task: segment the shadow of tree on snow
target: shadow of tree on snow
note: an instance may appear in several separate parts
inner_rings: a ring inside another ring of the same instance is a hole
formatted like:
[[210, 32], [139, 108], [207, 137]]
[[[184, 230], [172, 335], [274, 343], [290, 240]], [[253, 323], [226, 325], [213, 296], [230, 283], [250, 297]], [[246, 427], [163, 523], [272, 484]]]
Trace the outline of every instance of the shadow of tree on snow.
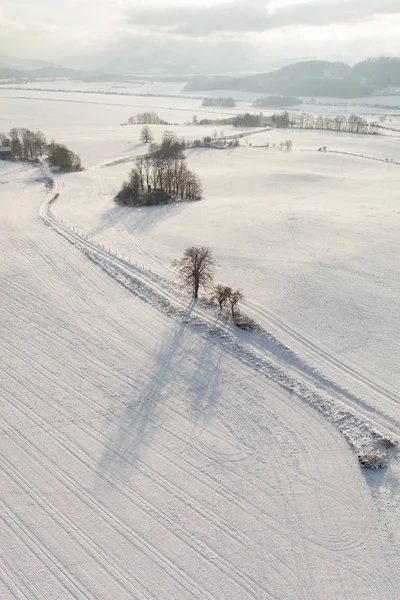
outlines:
[[118, 422], [112, 429], [105, 443], [103, 453], [98, 462], [97, 477], [98, 482], [107, 482], [114, 486], [113, 477], [120, 478], [135, 466], [151, 440], [157, 428], [157, 421], [162, 417], [163, 393], [175, 377], [174, 366], [174, 361], [180, 349], [188, 327], [187, 323], [194, 308], [194, 302], [192, 300], [182, 321], [173, 331], [172, 335], [164, 340], [155, 358], [156, 369], [149, 377], [148, 382], [136, 398], [124, 408]]

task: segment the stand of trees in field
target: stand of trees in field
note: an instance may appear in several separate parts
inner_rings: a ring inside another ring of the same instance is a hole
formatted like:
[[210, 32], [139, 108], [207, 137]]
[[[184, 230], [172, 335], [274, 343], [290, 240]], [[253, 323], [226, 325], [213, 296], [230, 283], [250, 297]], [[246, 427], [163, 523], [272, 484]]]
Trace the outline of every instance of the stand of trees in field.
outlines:
[[200, 200], [202, 196], [202, 186], [198, 175], [187, 167], [186, 158], [183, 152], [186, 147], [185, 141], [177, 138], [173, 132], [165, 131], [161, 144], [151, 144], [147, 154], [137, 158], [136, 165], [131, 172], [128, 181], [124, 183], [122, 188], [115, 198], [115, 202], [120, 205], [130, 206], [162, 204], [186, 200]]
[[218, 126], [224, 126], [247, 127], [264, 127], [271, 124], [271, 118], [266, 116], [261, 113], [258, 114], [244, 113], [243, 114], [239, 114], [233, 117], [229, 117], [225, 119], [198, 119], [196, 115], [193, 116], [192, 123], [194, 125], [207, 126], [211, 125]]
[[168, 122], [161, 119], [156, 112], [143, 112], [129, 118], [127, 123], [130, 125], [136, 124], [145, 125], [171, 125]]
[[238, 115], [232, 119], [232, 125], [235, 127], [261, 127], [267, 125], [267, 119], [262, 113], [258, 114], [244, 113], [246, 114]]
[[234, 99], [230, 97], [221, 97], [217, 98], [204, 98], [203, 103], [202, 101], [202, 106], [207, 107], [236, 107], [237, 103], [236, 103], [235, 99]]
[[315, 116], [310, 114], [302, 113], [296, 113], [290, 114], [286, 112], [273, 114], [271, 118], [273, 124], [279, 128], [307, 129], [320, 130], [327, 130], [341, 132], [362, 134], [377, 135], [377, 124], [369, 122], [361, 117], [353, 114], [349, 116], [339, 115], [319, 115]]
[[[244, 299], [242, 291], [228, 286], [214, 283], [215, 261], [211, 249], [203, 246], [189, 246], [185, 251], [181, 259], [175, 260], [173, 264], [183, 285], [191, 292], [193, 299], [198, 299], [200, 288], [207, 290], [211, 289], [211, 295], [210, 300], [218, 304], [221, 314], [232, 319], [236, 326], [246, 330], [250, 330], [254, 331], [258, 329], [257, 324], [251, 319], [240, 313], [239, 306]], [[222, 313], [227, 307], [229, 312]]]
[[48, 143], [46, 137], [42, 131], [34, 131], [24, 128], [12, 128], [8, 134], [0, 133], [0, 145], [4, 147], [10, 147], [12, 156], [14, 159], [32, 162], [37, 162], [46, 156], [50, 165], [62, 171], [67, 172], [84, 170], [79, 156], [75, 154], [64, 145], [55, 143], [54, 140]]

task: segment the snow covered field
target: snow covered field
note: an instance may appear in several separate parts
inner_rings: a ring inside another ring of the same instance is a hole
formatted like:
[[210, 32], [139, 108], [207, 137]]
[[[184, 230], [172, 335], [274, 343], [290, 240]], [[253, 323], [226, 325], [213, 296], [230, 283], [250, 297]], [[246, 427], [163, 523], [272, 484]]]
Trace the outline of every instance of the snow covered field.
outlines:
[[[397, 193], [400, 176], [400, 166], [346, 155], [303, 151], [297, 148], [300, 143], [309, 149], [325, 142], [329, 148], [360, 152], [362, 141], [348, 136], [294, 132], [295, 149], [290, 153], [271, 148], [240, 148], [232, 151], [194, 150], [189, 153], [189, 165], [198, 172], [204, 184], [205, 198], [202, 202], [133, 210], [116, 207], [112, 200], [132, 165], [124, 164], [90, 170], [63, 179], [64, 189], [55, 209], [57, 214], [99, 241], [167, 277], [174, 277], [170, 264], [191, 243], [206, 244], [213, 248], [219, 264], [218, 279], [231, 285], [240, 285], [248, 298], [247, 309], [263, 326], [311, 362], [314, 367], [370, 402], [372, 406], [390, 416], [396, 428], [399, 423], [399, 399], [400, 373], [397, 367], [397, 339], [400, 335], [396, 306], [400, 291], [398, 276], [398, 231], [400, 214]], [[363, 151], [376, 154], [389, 152], [400, 161], [399, 139], [389, 138], [382, 151], [375, 137]], [[288, 132], [268, 132], [248, 139], [283, 139]]]
[[[0, 132], [19, 125], [42, 130], [81, 154], [87, 171], [55, 178], [55, 189], [45, 189], [42, 168], [0, 163], [0, 337], [2, 349], [0, 397], [2, 402], [0, 487], [3, 551], [0, 557], [0, 598], [186, 599], [397, 600], [400, 591], [399, 464], [395, 454], [387, 470], [365, 477], [345, 440], [360, 444], [374, 429], [397, 440], [400, 436], [398, 345], [399, 182], [400, 165], [384, 163], [386, 158], [400, 161], [400, 138], [337, 135], [332, 133], [277, 131], [250, 135], [247, 146], [232, 150], [193, 150], [188, 153], [188, 165], [199, 173], [206, 194], [202, 202], [132, 210], [114, 207], [112, 199], [133, 164], [125, 161], [144, 151], [137, 139], [140, 128], [119, 126], [131, 115], [144, 109], [108, 98], [95, 106], [93, 94], [71, 103], [72, 96], [12, 98], [13, 91], [0, 91]], [[245, 310], [276, 337], [267, 342], [226, 330], [183, 297], [172, 314], [122, 287], [94, 263], [124, 279], [124, 264], [140, 285], [176, 304], [171, 263], [190, 243], [211, 245], [218, 261], [218, 281], [241, 286], [247, 298]], [[184, 125], [195, 111], [179, 100], [148, 98], [163, 119], [172, 109], [179, 136], [200, 137], [213, 131]], [[59, 220], [63, 237], [38, 218], [55, 192], [61, 194], [51, 210]], [[290, 138], [295, 142], [292, 153], [256, 147]], [[324, 398], [333, 411], [312, 409], [314, 394]], [[70, 234], [66, 222], [90, 238]], [[322, 145], [335, 152], [316, 152]]]
[[[193, 139], [212, 134], [216, 127], [189, 126], [184, 124], [192, 121], [194, 113], [200, 118], [227, 118], [244, 109], [200, 108], [201, 101], [189, 99], [139, 97], [141, 98], [105, 96], [93, 94], [61, 94], [41, 92], [16, 92], [0, 89], [0, 132], [7, 132], [13, 127], [23, 127], [43, 130], [48, 139], [54, 138], [57, 142], [67, 144], [72, 150], [80, 155], [85, 167], [90, 167], [106, 161], [142, 153], [144, 147], [139, 143], [141, 126], [121, 126], [131, 116], [144, 111], [154, 111], [165, 121], [179, 125], [173, 128], [177, 135]], [[163, 130], [171, 127], [161, 126], [153, 128], [156, 138], [161, 138]], [[226, 135], [234, 133], [234, 128], [224, 127]]]

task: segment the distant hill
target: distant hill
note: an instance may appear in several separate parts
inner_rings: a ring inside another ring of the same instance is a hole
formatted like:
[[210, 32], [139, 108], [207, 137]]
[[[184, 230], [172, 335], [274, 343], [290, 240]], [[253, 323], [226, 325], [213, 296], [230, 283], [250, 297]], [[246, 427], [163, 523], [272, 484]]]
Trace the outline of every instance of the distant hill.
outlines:
[[4, 66], [0, 64], [0, 79], [33, 79], [56, 78], [81, 78], [91, 74], [86, 72], [54, 66], [45, 66], [40, 68], [30, 69], [21, 69]]
[[52, 64], [42, 60], [30, 59], [23, 59], [16, 57], [0, 54], [0, 67], [6, 67], [10, 69], [25, 70], [31, 70], [49, 66], [53, 66]]
[[224, 90], [235, 90], [247, 92], [276, 94], [291, 96], [323, 96], [345, 98], [367, 96], [388, 87], [400, 87], [400, 58], [378, 57], [358, 63], [352, 67], [344, 63], [314, 60], [293, 64], [272, 72], [258, 74], [244, 77], [226, 78], [222, 81], [215, 78], [195, 78], [185, 87], [186, 91], [202, 91], [220, 89], [222, 84]]
[[105, 81], [125, 81], [126, 79], [122, 75], [108, 74], [99, 72], [79, 70], [48, 65], [38, 68], [26, 70], [27, 69], [20, 69], [3, 66], [0, 62], [0, 80], [5, 79], [22, 80], [26, 79], [30, 80], [53, 79], [63, 78], [68, 79], [76, 79], [82, 81], [96, 81], [100, 82]]

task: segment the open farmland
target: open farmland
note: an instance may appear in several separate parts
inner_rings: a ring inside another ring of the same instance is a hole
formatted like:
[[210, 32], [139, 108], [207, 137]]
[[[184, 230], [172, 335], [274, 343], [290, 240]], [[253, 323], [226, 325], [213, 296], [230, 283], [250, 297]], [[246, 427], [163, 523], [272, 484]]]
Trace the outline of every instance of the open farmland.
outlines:
[[[212, 134], [214, 128], [187, 125], [193, 114], [226, 116], [230, 109], [199, 109], [199, 99], [105, 97], [90, 93], [17, 92], [0, 89], [0, 132], [13, 126], [37, 128], [67, 144], [80, 155], [87, 170], [69, 175], [51, 174], [45, 165], [0, 164], [1, 263], [2, 427], [0, 491], [6, 551], [0, 559], [0, 598], [188, 599], [349, 600], [394, 600], [398, 597], [400, 532], [399, 464], [395, 450], [385, 470], [364, 476], [354, 452], [382, 437], [400, 439], [400, 372], [398, 367], [400, 226], [400, 135], [368, 136], [288, 130], [252, 131], [237, 148], [187, 150], [188, 166], [198, 173], [205, 189], [203, 201], [137, 208], [117, 207], [113, 200], [137, 157], [148, 149], [139, 140], [141, 126], [120, 126], [129, 116], [149, 108], [176, 125], [151, 127], [158, 142], [166, 128], [190, 140]], [[246, 295], [243, 310], [259, 323], [268, 336], [242, 332], [221, 321], [216, 313], [193, 303], [177, 285], [172, 263], [191, 244], [211, 246], [217, 261], [216, 281], [240, 287]], [[279, 143], [292, 138], [292, 151], [280, 150]], [[54, 177], [53, 188], [46, 187], [45, 175]], [[232, 128], [224, 128], [226, 136], [239, 133]]]
[[[129, 209], [114, 206], [113, 199], [130, 167], [126, 164], [91, 170], [69, 177], [56, 208], [56, 213], [100, 242], [121, 252], [164, 276], [173, 277], [171, 263], [191, 243], [203, 243], [213, 247], [218, 261], [218, 277], [231, 285], [240, 284], [248, 299], [248, 312], [279, 338], [306, 355], [316, 369], [320, 369], [352, 389], [398, 420], [397, 388], [400, 384], [395, 344], [400, 333], [395, 301], [400, 292], [397, 274], [399, 212], [397, 196], [400, 166], [346, 155], [311, 151], [317, 141], [346, 152], [359, 151], [362, 141], [343, 135], [296, 132], [294, 151], [245, 147], [228, 151], [202, 149], [189, 151], [189, 164], [199, 173], [205, 188], [205, 200], [199, 203]], [[368, 378], [391, 389], [390, 400], [367, 384]], [[383, 150], [399, 158], [398, 140], [390, 139], [391, 147]], [[379, 154], [373, 138], [363, 151]], [[336, 361], [354, 367], [354, 372], [338, 370]], [[302, 346], [303, 338], [324, 350], [324, 357], [307, 343]], [[251, 137], [276, 139], [280, 131]], [[304, 152], [296, 146], [301, 143], [311, 152]], [[397, 333], [393, 336], [383, 336], [382, 331]]]

